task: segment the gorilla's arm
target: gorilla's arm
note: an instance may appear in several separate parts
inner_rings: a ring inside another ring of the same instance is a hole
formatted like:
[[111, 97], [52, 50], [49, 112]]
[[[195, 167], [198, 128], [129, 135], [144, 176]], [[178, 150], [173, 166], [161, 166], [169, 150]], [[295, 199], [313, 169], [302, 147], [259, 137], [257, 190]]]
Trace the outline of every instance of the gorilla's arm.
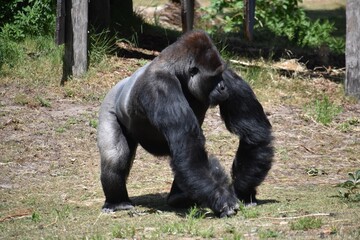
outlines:
[[232, 168], [232, 175], [235, 192], [238, 198], [248, 204], [256, 204], [256, 187], [259, 186], [266, 176], [271, 167], [273, 155], [273, 148], [271, 145], [273, 138], [271, 134], [271, 126], [264, 112], [262, 107], [249, 85], [235, 73], [228, 68], [223, 74], [224, 83], [228, 94], [228, 100], [219, 103], [221, 115], [229, 131], [239, 136], [240, 142]]
[[205, 150], [205, 139], [196, 117], [188, 102], [183, 94], [180, 84], [176, 78], [166, 72], [152, 77], [154, 81], [142, 89], [150, 90], [140, 96], [140, 104], [150, 122], [164, 135], [169, 146], [171, 158], [171, 166], [177, 180], [178, 187], [184, 191], [189, 196], [196, 201], [209, 207], [221, 217], [235, 215], [237, 207], [237, 199], [225, 177], [213, 176], [220, 173], [211, 170], [211, 163], [209, 164], [208, 156]]

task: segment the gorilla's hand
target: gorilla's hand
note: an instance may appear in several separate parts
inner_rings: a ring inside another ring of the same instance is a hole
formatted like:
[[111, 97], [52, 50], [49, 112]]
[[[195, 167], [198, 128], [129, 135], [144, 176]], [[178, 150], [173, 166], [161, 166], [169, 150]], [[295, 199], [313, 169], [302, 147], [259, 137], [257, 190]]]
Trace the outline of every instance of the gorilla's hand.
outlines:
[[215, 106], [222, 102], [223, 102], [228, 99], [229, 95], [228, 90], [225, 84], [224, 85], [224, 81], [220, 81], [216, 86], [211, 92], [209, 96], [209, 100], [210, 106]]
[[239, 201], [235, 196], [233, 193], [233, 191], [229, 192], [231, 193], [227, 192], [225, 193], [216, 200], [215, 203], [216, 205], [211, 209], [214, 209], [215, 214], [216, 214], [221, 218], [225, 217], [229, 217], [237, 214], [237, 212], [239, 209]]

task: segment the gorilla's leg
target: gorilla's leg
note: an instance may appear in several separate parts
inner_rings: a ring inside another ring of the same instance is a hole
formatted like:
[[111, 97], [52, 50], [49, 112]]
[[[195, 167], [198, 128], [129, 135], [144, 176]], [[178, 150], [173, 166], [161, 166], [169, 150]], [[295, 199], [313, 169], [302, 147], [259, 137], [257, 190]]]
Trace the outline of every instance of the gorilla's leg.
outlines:
[[177, 183], [178, 180], [176, 178], [176, 176], [175, 176], [170, 192], [167, 199], [167, 203], [172, 207], [177, 208], [188, 208], [196, 204], [196, 202], [189, 197], [183, 190], [181, 190]]
[[232, 172], [233, 182], [235, 190], [237, 197], [247, 205], [257, 205], [256, 192], [256, 187], [260, 185], [265, 178], [267, 174], [271, 167], [271, 162], [273, 154], [273, 150], [269, 145], [265, 144], [264, 145], [260, 144], [255, 146], [242, 141], [241, 140], [239, 146], [232, 168]]
[[[186, 194], [185, 191], [182, 190], [177, 183], [177, 181], [181, 181], [175, 177], [177, 176], [175, 176], [174, 181], [173, 181], [170, 193], [167, 199], [167, 202], [170, 206], [178, 208], [187, 208], [199, 203]], [[214, 156], [209, 156], [210, 173], [212, 178], [217, 180], [218, 183], [225, 187], [230, 185], [228, 177], [225, 172], [223, 168], [218, 161]]]
[[100, 114], [100, 118], [98, 130], [98, 145], [101, 157], [101, 181], [106, 199], [102, 208], [104, 212], [110, 212], [118, 210], [123, 210], [133, 208], [133, 206], [130, 201], [126, 187], [126, 182], [135, 154], [137, 143], [125, 135], [121, 127], [117, 121], [116, 116], [110, 112], [103, 112]]
[[235, 192], [238, 198], [247, 204], [256, 204], [256, 187], [259, 186], [266, 176], [271, 167], [273, 156], [272, 138], [271, 131], [271, 126], [265, 114], [261, 105], [257, 100], [255, 95], [247, 83], [232, 71], [228, 69], [223, 74], [224, 82], [229, 93], [229, 97], [226, 101], [219, 103], [221, 115], [225, 122], [227, 129], [240, 137], [240, 142], [232, 168], [232, 175]]

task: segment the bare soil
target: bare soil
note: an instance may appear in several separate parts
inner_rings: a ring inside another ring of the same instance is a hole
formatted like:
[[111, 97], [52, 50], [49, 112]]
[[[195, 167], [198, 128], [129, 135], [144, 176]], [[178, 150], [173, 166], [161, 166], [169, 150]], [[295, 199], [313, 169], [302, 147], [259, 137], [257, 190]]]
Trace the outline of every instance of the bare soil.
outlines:
[[[171, 185], [172, 177], [167, 158], [155, 158], [139, 147], [128, 185], [129, 193], [136, 206], [135, 210], [102, 215], [100, 209], [104, 199], [99, 180], [99, 156], [96, 144], [96, 130], [93, 123], [97, 118], [100, 101], [67, 96], [63, 87], [35, 87], [16, 80], [0, 80], [0, 183], [0, 239], [23, 239], [54, 238], [58, 239], [79, 238], [104, 239], [112, 238], [197, 239], [205, 238], [224, 239], [235, 239], [239, 236], [246, 239], [259, 239], [275, 233], [278, 238], [313, 239], [323, 237], [334, 239], [360, 239], [360, 203], [349, 202], [338, 197], [338, 189], [335, 185], [347, 180], [347, 173], [360, 169], [360, 124], [355, 124], [345, 131], [341, 131], [338, 127], [349, 119], [360, 119], [360, 104], [343, 98], [337, 99], [345, 109], [330, 126], [324, 126], [305, 116], [303, 105], [285, 102], [287, 92], [278, 97], [266, 98], [266, 91], [272, 96], [272, 89], [254, 89], [259, 95], [273, 127], [276, 152], [274, 165], [263, 185], [259, 189], [259, 197], [262, 204], [252, 210], [256, 216], [248, 218], [242, 213], [231, 219], [214, 219], [211, 214], [191, 228], [184, 216], [185, 210], [170, 209], [166, 204], [165, 199]], [[238, 144], [237, 139], [226, 131], [216, 108], [209, 111], [203, 127], [207, 140], [208, 152], [217, 156], [228, 172]], [[116, 81], [131, 74], [130, 70], [139, 67], [139, 60], [118, 58], [111, 63], [116, 65], [110, 72], [97, 74], [92, 88], [86, 83], [78, 83], [95, 94], [103, 95]], [[325, 93], [342, 92], [342, 85], [322, 78], [315, 80], [303, 80], [303, 91], [315, 91]], [[308, 216], [322, 219], [322, 227], [311, 230], [292, 230], [290, 226], [296, 220]], [[51, 106], [44, 107], [37, 100], [39, 95], [44, 96]], [[312, 176], [306, 172], [310, 169], [318, 170], [319, 174]], [[181, 231], [174, 226], [181, 223], [188, 227]], [[284, 81], [281, 76], [275, 82]]]

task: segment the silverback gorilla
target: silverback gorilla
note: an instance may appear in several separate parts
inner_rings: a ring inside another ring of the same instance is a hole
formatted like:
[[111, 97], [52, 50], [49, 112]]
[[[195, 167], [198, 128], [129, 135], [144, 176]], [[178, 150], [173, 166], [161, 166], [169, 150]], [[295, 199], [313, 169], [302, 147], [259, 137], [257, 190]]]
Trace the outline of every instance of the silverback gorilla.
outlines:
[[[174, 180], [167, 201], [170, 206], [183, 207], [196, 203], [211, 208], [215, 214], [221, 217], [236, 215], [239, 200], [247, 204], [256, 204], [256, 187], [260, 185], [271, 167], [273, 155], [271, 126], [260, 104], [248, 84], [231, 70], [227, 68], [208, 35], [201, 31], [192, 31], [182, 36], [178, 41], [166, 48], [151, 62], [137, 70], [133, 75], [121, 81], [111, 89], [102, 103], [99, 115], [98, 136], [98, 145], [101, 157], [101, 182], [106, 199], [102, 210], [106, 212], [133, 208], [127, 192], [126, 181], [130, 171], [138, 144], [153, 155], [167, 155], [171, 157], [170, 164], [174, 174]], [[239, 146], [232, 167], [232, 181], [230, 181], [215, 157], [208, 157], [205, 148], [205, 139], [201, 128], [207, 109], [218, 104], [221, 115], [228, 130], [239, 137]]]

